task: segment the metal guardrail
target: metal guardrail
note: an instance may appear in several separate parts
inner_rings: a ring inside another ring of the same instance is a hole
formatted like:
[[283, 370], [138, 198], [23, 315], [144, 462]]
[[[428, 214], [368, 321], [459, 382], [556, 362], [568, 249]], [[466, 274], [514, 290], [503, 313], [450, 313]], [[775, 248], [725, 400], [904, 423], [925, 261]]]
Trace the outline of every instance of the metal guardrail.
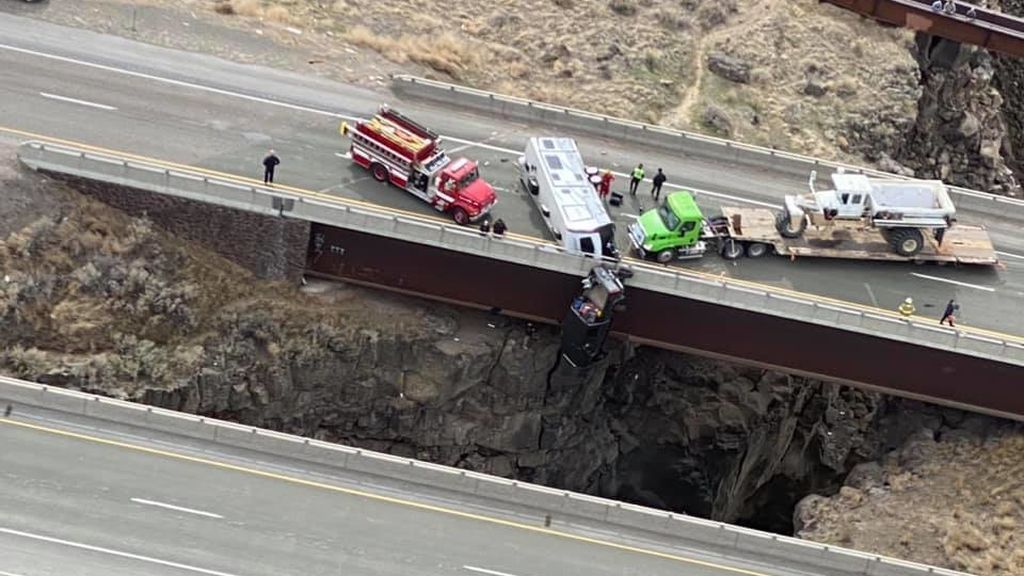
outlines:
[[[306, 195], [240, 183], [174, 167], [124, 159], [65, 146], [32, 141], [22, 144], [17, 151], [22, 162], [34, 169], [42, 169], [256, 213], [282, 216], [375, 234], [581, 277], [586, 276], [595, 260], [566, 252], [556, 245], [539, 239], [485, 237], [475, 230], [397, 214], [383, 207], [369, 207], [333, 197]], [[938, 327], [931, 321], [906, 320], [879, 310], [737, 280], [628, 260], [635, 273], [628, 285], [681, 298], [692, 299], [884, 338], [1024, 366], [1024, 338], [1016, 338], [976, 329]]]
[[829, 574], [857, 574], [871, 576], [971, 576], [963, 573], [778, 535], [607, 499], [497, 477], [455, 468], [228, 422], [34, 383], [0, 376], [0, 397], [3, 401], [79, 415], [120, 424], [169, 433], [231, 447], [245, 449], [354, 472], [388, 478], [528, 508], [540, 514], [560, 514], [599, 522], [624, 529], [636, 529], [668, 537], [706, 548], [770, 556], [789, 566], [808, 566], [824, 570]]
[[[841, 168], [849, 172], [894, 179], [914, 180], [906, 176], [888, 173], [862, 166], [857, 166], [680, 130], [673, 129], [495, 93], [407, 75], [394, 75], [392, 79], [394, 89], [399, 93], [502, 117], [508, 117], [590, 133], [602, 137], [628, 140], [648, 146], [653, 145], [676, 151], [793, 173], [805, 177], [812, 170]], [[959, 187], [949, 187], [959, 209], [991, 216], [1009, 217], [1024, 220], [1024, 201]]]

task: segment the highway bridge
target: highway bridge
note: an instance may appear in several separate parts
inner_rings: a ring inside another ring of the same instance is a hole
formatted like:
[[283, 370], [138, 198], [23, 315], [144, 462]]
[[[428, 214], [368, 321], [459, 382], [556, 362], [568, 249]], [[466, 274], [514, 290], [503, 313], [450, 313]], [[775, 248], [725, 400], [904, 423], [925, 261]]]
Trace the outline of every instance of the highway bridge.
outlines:
[[3, 447], [0, 494], [0, 575], [11, 576], [70, 574], [77, 576], [176, 576], [187, 574], [214, 576], [350, 575], [374, 576], [760, 576], [970, 576], [961, 573], [798, 540], [633, 505], [224, 422], [0, 377], [0, 407], [14, 409], [0, 420], [0, 443]]
[[[905, 27], [934, 36], [966, 44], [971, 44], [1014, 57], [1024, 57], [1024, 19], [964, 2], [956, 2], [956, 12], [937, 11], [932, 8], [933, 0], [821, 0], [889, 24]], [[975, 13], [967, 14], [973, 8]]]
[[[344, 159], [336, 123], [371, 112], [387, 95], [281, 71], [238, 65], [195, 54], [187, 54], [13, 17], [0, 17], [0, 63], [9, 79], [0, 86], [0, 104], [7, 126], [0, 129], [11, 140], [54, 139], [159, 157], [164, 162], [252, 183], [237, 175], [258, 174], [258, 161], [272, 144], [284, 158], [278, 189], [359, 202], [407, 218], [430, 218], [429, 209], [411, 197], [379, 185]], [[637, 341], [663, 344], [683, 333], [689, 340], [674, 346], [889, 389], [909, 395], [1011, 416], [1024, 414], [1021, 397], [1009, 385], [1020, 383], [1019, 366], [992, 359], [1017, 342], [1024, 318], [1005, 311], [1018, 309], [1024, 297], [1024, 240], [1020, 239], [1021, 206], [968, 191], [957, 192], [962, 221], [987, 225], [1007, 266], [1005, 270], [914, 267], [849, 262], [764, 260], [733, 264], [710, 258], [673, 269], [713, 284], [715, 277], [760, 299], [769, 291], [783, 297], [774, 302], [812, 301], [818, 314], [845, 317], [843, 310], [854, 310], [854, 318], [892, 318], [892, 310], [906, 295], [913, 295], [921, 311], [935, 313], [934, 329], [910, 340], [899, 322], [888, 327], [901, 343], [873, 338], [822, 340], [823, 334], [841, 334], [789, 318], [768, 325], [764, 313], [727, 306], [684, 305], [678, 298], [633, 301], [634, 308], [645, 313], [623, 316], [623, 331], [640, 319], [661, 318], [662, 325], [648, 325]], [[807, 172], [828, 163], [745, 146], [526, 103], [407, 81], [400, 93], [418, 97], [401, 101], [401, 107], [442, 131], [453, 146], [482, 161], [488, 178], [497, 184], [501, 203], [497, 212], [518, 236], [527, 240], [544, 236], [538, 218], [517, 188], [512, 163], [525, 137], [545, 128], [576, 134], [588, 159], [624, 172], [638, 161], [666, 168], [672, 188], [696, 189], [707, 208], [736, 203], [776, 206], [782, 194], [806, 188]], [[554, 306], [564, 306], [579, 277], [546, 277], [543, 285], [555, 287], [534, 315], [550, 319]], [[937, 329], [937, 313], [952, 295], [960, 300], [969, 329], [961, 333]], [[936, 349], [956, 350], [962, 334], [994, 342], [995, 352], [936, 356]], [[621, 229], [645, 207], [641, 199], [614, 213]], [[478, 291], [450, 298], [482, 305], [494, 294]], [[371, 263], [384, 243], [364, 243], [361, 258]], [[505, 120], [469, 112], [499, 105]], [[986, 393], [963, 382], [976, 379], [992, 383]]]

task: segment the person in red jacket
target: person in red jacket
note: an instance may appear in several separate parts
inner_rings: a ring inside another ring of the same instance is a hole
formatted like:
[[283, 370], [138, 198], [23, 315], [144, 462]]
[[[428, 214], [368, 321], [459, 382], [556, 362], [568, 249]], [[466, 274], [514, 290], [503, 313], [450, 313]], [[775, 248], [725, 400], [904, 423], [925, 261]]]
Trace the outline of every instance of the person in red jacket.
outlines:
[[602, 200], [606, 200], [610, 194], [612, 182], [615, 180], [614, 176], [610, 170], [605, 170], [602, 175], [599, 187], [599, 195]]

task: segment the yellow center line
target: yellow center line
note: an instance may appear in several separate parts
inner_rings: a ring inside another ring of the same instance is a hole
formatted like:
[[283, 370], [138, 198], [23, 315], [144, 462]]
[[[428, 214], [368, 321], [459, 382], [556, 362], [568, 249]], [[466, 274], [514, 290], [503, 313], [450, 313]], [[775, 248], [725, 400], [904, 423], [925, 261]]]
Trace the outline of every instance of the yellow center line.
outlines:
[[[673, 267], [669, 269], [674, 273], [716, 282], [724, 282], [734, 285], [810, 301], [893, 318], [903, 318], [898, 312], [821, 295], [729, 277], [723, 275]], [[262, 180], [159, 159], [12, 128], [0, 126], [0, 131], [32, 139], [90, 150], [100, 153], [127, 158], [163, 167], [189, 171], [239, 183], [263, 186]], [[398, 214], [422, 221], [427, 221], [443, 225], [451, 225], [450, 221], [436, 217], [388, 207], [364, 201], [339, 197], [302, 188], [276, 184], [272, 189], [287, 191], [299, 196], [329, 202], [340, 205], [357, 206], [380, 212]], [[1024, 344], [1024, 337], [976, 327], [958, 326], [960, 332]], [[540, 245], [557, 246], [553, 242], [540, 238], [508, 232], [506, 236], [513, 239]], [[634, 267], [663, 272], [667, 268], [627, 256], [623, 261]]]
[[702, 560], [685, 556], [580, 535], [549, 528], [541, 527], [436, 505], [364, 491], [247, 467], [202, 457], [195, 456], [50, 427], [7, 419], [1, 419], [0, 423], [50, 434], [201, 465], [244, 474], [391, 504], [421, 510], [457, 517], [603, 547], [747, 576], [770, 576], [763, 573]]

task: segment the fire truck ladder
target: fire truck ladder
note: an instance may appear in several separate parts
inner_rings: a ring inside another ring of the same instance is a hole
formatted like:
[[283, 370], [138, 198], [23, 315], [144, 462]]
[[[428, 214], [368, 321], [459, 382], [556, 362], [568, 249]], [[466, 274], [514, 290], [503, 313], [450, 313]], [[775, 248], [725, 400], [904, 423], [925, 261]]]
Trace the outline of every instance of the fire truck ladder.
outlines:
[[371, 119], [366, 125], [367, 129], [378, 135], [382, 138], [401, 148], [411, 150], [414, 155], [418, 155], [423, 149], [431, 144], [431, 140], [407, 130], [397, 123], [386, 117], [378, 116]]
[[380, 107], [379, 116], [388, 119], [401, 126], [418, 133], [421, 136], [433, 141], [439, 140], [439, 135], [432, 130], [394, 110], [385, 104]]

